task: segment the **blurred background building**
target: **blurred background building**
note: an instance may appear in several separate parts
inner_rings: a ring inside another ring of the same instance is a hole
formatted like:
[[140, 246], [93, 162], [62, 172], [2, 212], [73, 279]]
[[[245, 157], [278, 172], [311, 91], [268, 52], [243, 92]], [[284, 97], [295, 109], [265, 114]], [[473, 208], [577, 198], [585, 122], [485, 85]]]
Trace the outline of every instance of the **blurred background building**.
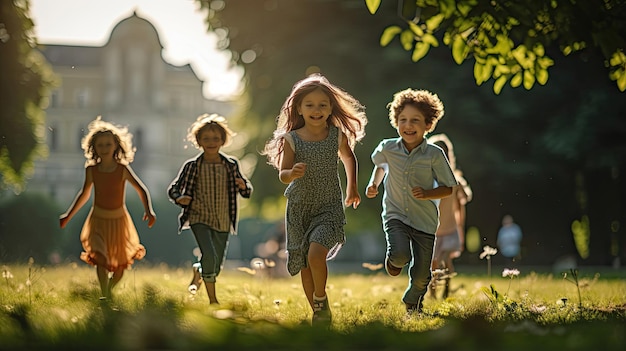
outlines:
[[202, 83], [189, 64], [182, 66], [175, 66], [165, 61], [162, 56], [163, 47], [155, 27], [148, 21], [134, 13], [129, 17], [122, 20], [112, 29], [108, 42], [102, 47], [58, 45], [42, 45], [40, 49], [60, 79], [60, 85], [52, 94], [47, 111], [46, 140], [49, 150], [49, 157], [37, 162], [33, 178], [29, 180], [29, 191], [45, 193], [64, 206], [71, 202], [83, 181], [85, 160], [80, 144], [89, 122], [101, 115], [103, 120], [127, 127], [133, 135], [133, 143], [137, 150], [132, 167], [152, 192], [153, 198], [164, 196], [166, 187], [176, 174], [183, 161], [199, 152], [185, 142], [187, 129], [197, 116], [204, 113], [217, 113], [227, 116], [233, 111], [233, 104], [226, 101], [209, 100], [202, 95]]

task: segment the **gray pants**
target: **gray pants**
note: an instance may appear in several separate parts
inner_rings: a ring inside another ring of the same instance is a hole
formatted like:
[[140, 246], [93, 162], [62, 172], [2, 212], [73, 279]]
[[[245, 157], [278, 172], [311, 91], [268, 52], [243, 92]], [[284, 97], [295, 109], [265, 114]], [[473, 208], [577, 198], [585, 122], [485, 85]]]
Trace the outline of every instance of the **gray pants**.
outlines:
[[229, 233], [216, 231], [204, 223], [191, 224], [191, 229], [196, 239], [202, 255], [200, 259], [201, 269], [201, 276], [205, 282], [215, 282], [223, 266], [226, 255], [228, 245]]
[[435, 239], [435, 235], [422, 232], [407, 225], [397, 219], [393, 219], [385, 222], [384, 227], [387, 243], [387, 255], [391, 264], [396, 267], [402, 267], [410, 262], [409, 271], [409, 285], [403, 296], [403, 302], [410, 304], [417, 304], [426, 292], [431, 279], [431, 270], [430, 270], [433, 254]]

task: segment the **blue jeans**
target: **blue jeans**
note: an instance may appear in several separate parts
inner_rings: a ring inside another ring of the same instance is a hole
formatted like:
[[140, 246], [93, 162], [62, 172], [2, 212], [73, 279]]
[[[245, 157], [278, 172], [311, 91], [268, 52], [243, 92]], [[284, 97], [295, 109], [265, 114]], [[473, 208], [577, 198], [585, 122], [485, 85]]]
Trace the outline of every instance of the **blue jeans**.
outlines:
[[392, 219], [385, 222], [384, 229], [386, 234], [387, 248], [387, 256], [391, 264], [396, 267], [402, 267], [410, 262], [409, 271], [409, 284], [402, 299], [406, 304], [418, 304], [427, 291], [431, 278], [431, 270], [430, 270], [433, 254], [435, 239], [435, 235], [426, 233], [413, 228], [396, 219]]
[[205, 282], [215, 282], [217, 277], [221, 271], [226, 254], [228, 243], [229, 233], [216, 231], [209, 227], [208, 225], [200, 223], [191, 224], [191, 229], [195, 237], [202, 254], [200, 259], [201, 269], [201, 276]]

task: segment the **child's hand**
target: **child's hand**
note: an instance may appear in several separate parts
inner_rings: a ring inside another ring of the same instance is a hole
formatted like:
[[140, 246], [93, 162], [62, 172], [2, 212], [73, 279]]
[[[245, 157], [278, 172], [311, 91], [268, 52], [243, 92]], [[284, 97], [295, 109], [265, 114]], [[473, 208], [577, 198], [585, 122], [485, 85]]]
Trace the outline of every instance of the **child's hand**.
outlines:
[[192, 198], [191, 196], [186, 195], [182, 195], [176, 199], [176, 203], [186, 206], [191, 202]]
[[423, 188], [419, 187], [415, 187], [413, 188], [412, 189], [412, 195], [417, 199], [424, 199], [425, 197], [425, 191]]
[[143, 220], [146, 221], [147, 219], [148, 223], [148, 227], [151, 228], [155, 222], [156, 220], [156, 215], [151, 211], [152, 212], [144, 213]]
[[241, 190], [245, 190], [246, 188], [246, 184], [244, 180], [240, 178], [235, 178], [235, 180], [236, 184], [240, 191]]
[[66, 214], [64, 214], [60, 216], [60, 226], [61, 228], [65, 228], [70, 219], [68, 215]]
[[358, 191], [354, 191], [348, 190], [346, 196], [345, 202], [345, 206], [348, 207], [352, 206], [355, 210], [357, 208], [360, 203], [361, 199], [359, 194]]
[[371, 198], [373, 198], [377, 196], [378, 192], [378, 187], [373, 184], [370, 184], [366, 189], [366, 197]]
[[291, 170], [291, 175], [293, 179], [299, 178], [303, 176], [305, 173], [307, 166], [305, 163], [300, 162], [295, 164], [294, 165]]

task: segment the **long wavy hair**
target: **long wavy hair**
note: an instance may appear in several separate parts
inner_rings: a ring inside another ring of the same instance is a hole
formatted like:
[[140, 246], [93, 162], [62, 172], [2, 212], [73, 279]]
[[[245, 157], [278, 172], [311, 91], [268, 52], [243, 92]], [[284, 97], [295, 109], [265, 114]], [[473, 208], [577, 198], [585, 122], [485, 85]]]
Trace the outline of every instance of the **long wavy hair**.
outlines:
[[86, 159], [85, 167], [97, 164], [101, 162], [101, 157], [96, 153], [95, 146], [97, 138], [103, 135], [109, 135], [113, 136], [116, 147], [113, 157], [119, 164], [128, 165], [134, 160], [135, 150], [132, 144], [132, 135], [126, 127], [118, 126], [108, 122], [103, 121], [99, 115], [96, 119], [89, 123], [88, 128], [88, 133], [83, 138], [81, 142], [81, 146], [84, 151], [84, 155]]
[[344, 90], [329, 82], [327, 78], [316, 73], [296, 83], [281, 108], [280, 113], [276, 119], [277, 127], [272, 137], [266, 144], [262, 154], [267, 156], [267, 163], [278, 169], [280, 165], [281, 156], [284, 149], [284, 135], [304, 126], [304, 119], [298, 112], [297, 108], [302, 102], [305, 96], [314, 91], [319, 89], [327, 95], [332, 106], [332, 112], [327, 121], [329, 125], [333, 125], [337, 127], [347, 136], [349, 145], [352, 149], [365, 135], [365, 127], [368, 121], [365, 112], [365, 107], [355, 98]]

